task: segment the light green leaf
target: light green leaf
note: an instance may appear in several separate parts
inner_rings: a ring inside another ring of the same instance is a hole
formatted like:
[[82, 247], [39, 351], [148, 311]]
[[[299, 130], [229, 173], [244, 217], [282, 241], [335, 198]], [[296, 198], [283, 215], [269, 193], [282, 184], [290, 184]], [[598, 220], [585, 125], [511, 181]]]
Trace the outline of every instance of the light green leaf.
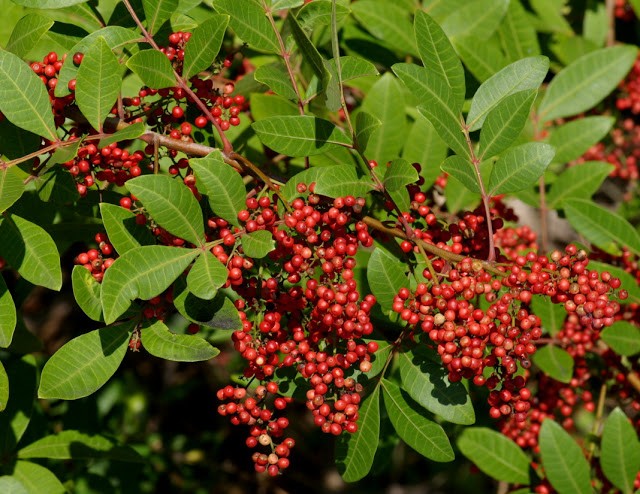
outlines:
[[500, 153], [510, 146], [518, 137], [528, 120], [532, 106], [537, 94], [537, 90], [525, 90], [506, 96], [489, 112], [483, 126], [480, 138], [480, 154], [482, 158], [489, 158]]
[[216, 0], [213, 8], [220, 13], [230, 15], [230, 26], [238, 36], [255, 50], [274, 53], [279, 53], [280, 49], [277, 38], [271, 25], [268, 20], [262, 7], [257, 0], [246, 0], [239, 2], [236, 0]]
[[29, 493], [22, 483], [16, 477], [4, 475], [0, 477], [0, 491], [6, 494], [29, 494]]
[[244, 253], [248, 258], [259, 259], [266, 257], [269, 253], [275, 249], [275, 241], [271, 232], [266, 230], [259, 230], [243, 235], [241, 238], [241, 242]]
[[103, 123], [110, 112], [120, 92], [122, 81], [122, 72], [121, 67], [104, 38], [99, 37], [86, 53], [77, 72], [75, 97], [78, 106], [91, 125], [97, 130], [101, 132]]
[[425, 68], [412, 64], [396, 64], [391, 68], [421, 104], [418, 108], [419, 112], [431, 122], [441, 138], [445, 142], [458, 154], [465, 156], [469, 156], [468, 146], [461, 128], [462, 118], [457, 107], [455, 106], [452, 93], [444, 80], [433, 74], [429, 74]]
[[28, 281], [36, 285], [44, 286], [53, 290], [59, 290], [62, 284], [62, 276], [59, 256], [56, 245], [50, 235], [41, 227], [16, 215], [8, 214], [0, 220], [0, 255]]
[[111, 243], [116, 251], [121, 255], [130, 250], [143, 245], [148, 245], [155, 244], [155, 239], [147, 227], [136, 224], [136, 215], [129, 210], [109, 203], [100, 202], [100, 210], [104, 227]]
[[530, 484], [529, 474], [530, 460], [517, 444], [501, 433], [484, 427], [466, 428], [457, 440], [457, 444], [462, 454], [470, 460], [482, 471], [493, 478], [500, 481], [518, 484]]
[[528, 14], [522, 6], [520, 0], [512, 0], [509, 4], [509, 8], [498, 28], [497, 33], [502, 48], [507, 58], [508, 62], [513, 62], [528, 57], [535, 56], [540, 54], [540, 49], [535, 28], [530, 22]]
[[229, 19], [229, 15], [209, 15], [207, 19], [198, 26], [193, 32], [191, 37], [185, 46], [184, 53], [183, 78], [187, 80], [210, 67], [220, 50]]
[[360, 149], [366, 149], [372, 136], [382, 123], [379, 119], [364, 111], [359, 111], [356, 117], [356, 140], [357, 144]]
[[542, 122], [558, 118], [571, 116], [590, 109], [604, 99], [617, 85], [624, 76], [628, 73], [636, 59], [637, 47], [625, 45], [603, 48], [584, 55], [561, 71], [553, 78], [546, 91], [539, 108], [538, 113]]
[[598, 4], [585, 10], [583, 24], [583, 36], [597, 47], [602, 47], [605, 45], [609, 28], [609, 15], [605, 4]]
[[421, 348], [398, 353], [398, 362], [403, 389], [420, 405], [450, 422], [465, 425], [469, 425], [475, 423], [475, 414], [469, 393], [461, 382], [451, 383], [448, 378], [448, 372], [439, 364], [432, 362]]
[[159, 30], [163, 23], [169, 19], [173, 13], [177, 10], [179, 2], [178, 0], [142, 0], [142, 6], [144, 10], [147, 31], [153, 35]]
[[587, 116], [582, 118], [568, 122], [552, 130], [548, 142], [555, 147], [556, 151], [554, 161], [558, 163], [566, 163], [576, 159], [583, 155], [590, 147], [598, 142], [605, 137], [614, 124], [614, 118], [605, 116]]
[[384, 0], [360, 0], [350, 5], [352, 13], [359, 23], [375, 37], [382, 41], [393, 50], [406, 54], [418, 55], [411, 25], [407, 11], [395, 3]]
[[100, 148], [106, 147], [112, 143], [117, 142], [134, 139], [144, 134], [145, 130], [145, 126], [143, 122], [139, 122], [129, 125], [106, 137], [100, 139], [98, 146]]
[[344, 132], [329, 121], [307, 115], [299, 115], [297, 116], [278, 116], [254, 122], [252, 126], [263, 144], [279, 153], [294, 157], [308, 156], [321, 153], [334, 146], [351, 146], [351, 140]]
[[0, 412], [4, 411], [7, 405], [9, 397], [10, 390], [9, 389], [9, 383], [8, 376], [4, 367], [4, 366], [0, 360]]
[[132, 56], [126, 63], [127, 67], [140, 78], [144, 85], [154, 89], [158, 89], [176, 86], [176, 81], [171, 63], [165, 54], [152, 48], [147, 50], [142, 50]]
[[2, 276], [0, 276], [0, 314], [3, 314], [0, 318], [0, 348], [6, 348], [11, 344], [17, 321], [16, 308], [12, 297]]
[[633, 252], [640, 255], [640, 234], [625, 218], [602, 207], [597, 205], [591, 201], [582, 199], [570, 199], [562, 201], [562, 206], [568, 220], [578, 233], [582, 235], [593, 244], [609, 252], [618, 252], [617, 245], [626, 247]]
[[216, 151], [203, 158], [190, 160], [190, 165], [196, 173], [198, 187], [200, 191], [206, 194], [211, 208], [215, 214], [234, 225], [239, 225], [238, 218], [238, 213], [245, 208], [245, 201], [246, 191], [244, 183], [239, 173], [224, 162], [220, 152]]
[[129, 191], [136, 196], [157, 223], [169, 232], [196, 245], [203, 245], [204, 239], [204, 228], [201, 209], [192, 192], [180, 181], [164, 175], [144, 175], [127, 181], [126, 186]]
[[447, 83], [451, 90], [456, 107], [461, 106], [465, 95], [465, 79], [462, 65], [456, 54], [450, 41], [440, 26], [424, 11], [417, 10], [414, 20], [414, 30], [418, 51], [426, 69], [442, 77]]
[[362, 400], [359, 410], [358, 429], [354, 434], [343, 434], [338, 437], [335, 456], [336, 466], [343, 479], [347, 482], [355, 482], [365, 477], [370, 471], [378, 445], [380, 430], [380, 386], [376, 385], [371, 393]]
[[[267, 85], [273, 92], [290, 100], [297, 101], [298, 97], [293, 87], [285, 66], [282, 62], [276, 62], [274, 63], [260, 66], [255, 72], [254, 76], [257, 81]], [[252, 105], [254, 98], [252, 95]]]
[[[341, 56], [340, 61], [342, 81], [344, 82], [362, 77], [373, 76], [380, 74], [374, 64], [362, 58], [355, 56]], [[337, 77], [335, 59], [332, 59], [325, 62], [328, 69], [337, 80]]]
[[488, 39], [497, 29], [507, 11], [509, 0], [472, 0], [466, 4], [464, 8], [459, 9], [445, 19], [442, 23], [442, 28], [449, 38], [453, 38], [463, 35], [471, 34], [482, 40]]
[[404, 264], [399, 260], [378, 246], [373, 252], [369, 260], [366, 273], [368, 282], [372, 292], [375, 296], [378, 303], [383, 310], [387, 311], [391, 310], [394, 298], [398, 293], [401, 288], [409, 288], [409, 283], [404, 268]]
[[581, 36], [558, 36], [555, 42], [550, 45], [550, 49], [562, 65], [568, 66], [569, 65], [588, 53], [596, 51], [598, 46]]
[[617, 321], [611, 326], [604, 329], [601, 334], [601, 339], [618, 354], [626, 356], [631, 356], [640, 352], [640, 328], [626, 321]]
[[13, 452], [16, 445], [21, 439], [29, 424], [35, 400], [35, 394], [38, 372], [36, 366], [35, 358], [31, 355], [26, 355], [19, 359], [13, 359], [4, 362], [5, 368], [8, 378], [10, 392], [8, 402], [0, 416], [0, 452], [4, 454]]
[[26, 7], [32, 8], [43, 9], [57, 9], [83, 3], [88, 0], [12, 0], [13, 3]]
[[187, 278], [187, 285], [190, 292], [201, 299], [210, 300], [216, 296], [218, 288], [225, 284], [228, 273], [227, 269], [209, 250], [205, 250], [199, 256], [189, 272]]
[[552, 33], [557, 33], [572, 36], [574, 33], [570, 25], [563, 15], [564, 2], [560, 2], [557, 0], [530, 0], [529, 3], [538, 17], [535, 27], [538, 31]]
[[473, 98], [466, 122], [471, 132], [481, 128], [488, 113], [506, 96], [521, 91], [538, 88], [546, 76], [549, 65], [548, 57], [536, 56], [517, 61], [507, 66], [483, 83], [478, 89]]
[[532, 357], [534, 363], [546, 374], [558, 381], [566, 383], [570, 382], [573, 375], [574, 360], [572, 356], [564, 350], [558, 347], [551, 345], [547, 345], [537, 350]]
[[258, 121], [276, 116], [296, 116], [300, 114], [297, 105], [281, 96], [274, 94], [261, 94], [255, 93], [251, 95], [251, 113], [254, 121]]
[[335, 198], [348, 195], [352, 195], [356, 197], [365, 197], [371, 190], [373, 186], [371, 180], [367, 177], [359, 178], [354, 167], [348, 165], [336, 165], [322, 168], [316, 180], [315, 193]]
[[141, 329], [141, 335], [143, 347], [152, 355], [163, 359], [184, 362], [192, 362], [208, 360], [218, 355], [221, 352], [216, 348], [210, 345], [207, 341], [200, 337], [195, 335], [177, 334], [172, 333], [166, 325], [160, 321], [145, 321]]
[[542, 174], [552, 160], [555, 152], [553, 147], [547, 144], [536, 142], [530, 142], [509, 149], [502, 154], [493, 167], [489, 181], [489, 187], [490, 195], [495, 195], [518, 191], [533, 185]]
[[79, 460], [102, 459], [140, 463], [146, 461], [134, 449], [127, 446], [120, 445], [113, 439], [98, 435], [88, 435], [75, 430], [66, 430], [55, 434], [46, 436], [24, 447], [18, 451], [18, 458], [25, 459], [37, 458], [63, 460]]
[[395, 384], [384, 378], [381, 381], [385, 406], [391, 421], [401, 439], [420, 454], [429, 459], [439, 462], [448, 462], [454, 460], [454, 454], [446, 434], [441, 426], [425, 417], [419, 405], [414, 402], [410, 397]]
[[43, 369], [38, 394], [38, 398], [49, 399], [76, 399], [88, 396], [102, 387], [117, 370], [126, 353], [131, 332], [138, 321], [132, 321], [116, 326], [109, 326], [83, 334], [69, 341], [48, 360]]
[[540, 318], [542, 323], [542, 327], [549, 335], [554, 336], [562, 329], [567, 314], [562, 304], [553, 303], [549, 298], [541, 295], [533, 295], [532, 299], [530, 304], [534, 314]]
[[29, 494], [65, 494], [67, 490], [58, 478], [48, 469], [38, 464], [26, 461], [16, 461], [14, 469], [13, 476], [21, 482]]
[[100, 295], [101, 285], [95, 279], [91, 273], [83, 266], [76, 265], [73, 269], [72, 274], [72, 286], [75, 299], [78, 304], [85, 314], [93, 320], [98, 321], [102, 321], [102, 309]]
[[634, 487], [634, 482], [637, 473], [640, 469], [640, 445], [636, 432], [629, 419], [621, 409], [618, 407], [611, 412], [604, 425], [602, 433], [600, 464], [606, 477], [625, 494], [632, 494]]
[[418, 172], [411, 163], [402, 158], [391, 161], [385, 173], [383, 183], [385, 188], [392, 198], [395, 204], [403, 211], [408, 211], [410, 207], [409, 195], [406, 186], [415, 183], [419, 180]]
[[479, 180], [474, 167], [470, 161], [458, 155], [453, 155], [445, 159], [441, 166], [441, 170], [460, 181], [469, 191], [480, 194]]
[[[297, 14], [297, 19], [302, 28], [308, 31], [314, 31], [316, 27], [330, 25], [331, 21], [332, 4], [331, 0], [316, 0], [303, 6]], [[349, 15], [350, 11], [346, 6], [336, 3], [336, 16], [337, 24], [341, 24]]]
[[304, 0], [272, 0], [271, 8], [275, 11], [277, 10], [293, 8], [298, 7], [304, 4]]
[[40, 78], [33, 71], [30, 67], [17, 56], [7, 51], [0, 49], [0, 110], [10, 122], [20, 128], [54, 141], [58, 139], [54, 123], [49, 97], [45, 86]]
[[458, 37], [453, 39], [454, 45], [458, 54], [471, 74], [480, 82], [484, 82], [502, 69], [507, 65], [507, 61], [498, 44], [494, 39], [483, 41], [472, 35]]
[[561, 494], [589, 494], [593, 492], [590, 481], [590, 469], [581, 448], [567, 432], [554, 420], [549, 419], [543, 421], [540, 431], [539, 444], [545, 473], [552, 486]]
[[428, 188], [433, 184], [440, 173], [440, 164], [447, 157], [448, 145], [442, 140], [429, 120], [418, 113], [414, 122], [408, 134], [402, 153], [402, 157], [412, 163], [418, 162], [421, 166], [420, 176], [424, 178], [425, 182], [422, 187]]
[[607, 176], [612, 172], [615, 167], [611, 163], [594, 161], [582, 163], [568, 168], [560, 174], [551, 186], [550, 190], [546, 197], [547, 207], [550, 209], [557, 209], [561, 207], [564, 200], [575, 198], [586, 199], [591, 197], [600, 187]]
[[15, 25], [10, 38], [6, 46], [6, 50], [15, 54], [20, 57], [24, 57], [35, 47], [42, 37], [52, 26], [54, 21], [42, 15], [35, 13], [30, 13], [21, 18]]
[[111, 324], [128, 309], [131, 301], [137, 298], [148, 300], [162, 293], [186, 268], [201, 251], [197, 249], [187, 249], [163, 246], [144, 246], [128, 251], [120, 257], [106, 270], [102, 285], [101, 298], [105, 322]]

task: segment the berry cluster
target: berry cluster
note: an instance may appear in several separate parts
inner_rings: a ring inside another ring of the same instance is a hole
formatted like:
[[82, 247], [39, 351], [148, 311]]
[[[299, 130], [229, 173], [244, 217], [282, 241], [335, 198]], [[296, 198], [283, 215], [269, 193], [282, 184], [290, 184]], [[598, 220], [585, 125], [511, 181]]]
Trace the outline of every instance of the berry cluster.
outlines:
[[[55, 127], [60, 127], [66, 119], [65, 110], [74, 103], [75, 97], [73, 93], [63, 97], [55, 97], [54, 92], [58, 82], [58, 76], [61, 69], [66, 58], [66, 54], [61, 57], [55, 52], [51, 52], [43, 58], [42, 62], [34, 62], [30, 64], [31, 69], [38, 75], [47, 88], [53, 111]], [[76, 89], [73, 84], [70, 88]], [[74, 62], [76, 61], [74, 56]]]
[[105, 233], [99, 233], [95, 235], [95, 241], [98, 245], [98, 249], [93, 248], [79, 254], [74, 259], [75, 264], [84, 266], [92, 275], [97, 282], [102, 282], [105, 270], [112, 265], [115, 260], [113, 256], [115, 252], [113, 247]]

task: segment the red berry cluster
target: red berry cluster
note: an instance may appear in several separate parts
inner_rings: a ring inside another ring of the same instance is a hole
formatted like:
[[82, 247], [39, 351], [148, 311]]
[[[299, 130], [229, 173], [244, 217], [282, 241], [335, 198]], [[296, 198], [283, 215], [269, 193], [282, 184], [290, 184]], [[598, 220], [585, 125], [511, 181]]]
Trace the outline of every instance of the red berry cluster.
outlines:
[[66, 118], [65, 113], [65, 109], [73, 103], [75, 99], [73, 93], [63, 97], [55, 97], [54, 92], [58, 82], [58, 76], [61, 69], [66, 58], [66, 54], [61, 57], [55, 52], [51, 52], [43, 58], [42, 62], [32, 62], [30, 65], [31, 69], [38, 75], [47, 88], [52, 107], [54, 118], [54, 122], [57, 127], [61, 126], [64, 122]]
[[625, 22], [629, 22], [635, 19], [635, 14], [632, 7], [627, 0], [615, 0], [614, 11], [615, 18]]
[[115, 259], [111, 256], [115, 253], [113, 247], [105, 233], [99, 233], [95, 235], [95, 241], [98, 245], [98, 249], [93, 248], [79, 254], [74, 259], [75, 264], [84, 266], [92, 275], [97, 282], [102, 282], [105, 270], [112, 265]]

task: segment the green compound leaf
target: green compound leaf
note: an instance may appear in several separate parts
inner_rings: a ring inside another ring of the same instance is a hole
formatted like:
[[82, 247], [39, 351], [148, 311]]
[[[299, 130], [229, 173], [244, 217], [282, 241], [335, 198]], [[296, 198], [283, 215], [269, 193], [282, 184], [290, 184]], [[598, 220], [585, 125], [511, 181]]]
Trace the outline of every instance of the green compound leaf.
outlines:
[[403, 211], [408, 211], [410, 208], [410, 199], [407, 189], [407, 185], [416, 183], [419, 179], [417, 170], [406, 159], [401, 158], [391, 161], [386, 171], [383, 182], [385, 188], [397, 206]]
[[260, 230], [246, 234], [241, 237], [241, 242], [244, 253], [247, 256], [254, 259], [260, 259], [266, 257], [269, 253], [275, 249], [275, 241], [271, 232], [264, 230]]
[[113, 439], [98, 435], [89, 435], [73, 430], [66, 430], [54, 435], [44, 437], [24, 447], [18, 451], [18, 457], [23, 459], [42, 458], [61, 460], [77, 460], [106, 459], [116, 461], [143, 463], [144, 459], [131, 447], [120, 445]]
[[566, 163], [576, 159], [583, 155], [590, 147], [598, 142], [607, 135], [615, 120], [611, 117], [603, 116], [588, 116], [566, 123], [552, 131], [549, 138], [549, 143], [556, 148], [556, 153], [554, 161], [560, 163]]
[[559, 175], [552, 185], [547, 196], [547, 207], [550, 209], [560, 209], [564, 200], [575, 198], [582, 199], [588, 199], [599, 189], [603, 182], [615, 167], [611, 163], [596, 161], [582, 163], [568, 168]]
[[132, 300], [138, 298], [148, 300], [162, 293], [186, 268], [201, 251], [197, 249], [187, 249], [163, 246], [144, 246], [127, 252], [117, 259], [105, 273], [102, 285], [101, 298], [105, 322], [111, 324], [128, 309]]
[[210, 67], [220, 50], [229, 19], [229, 15], [209, 15], [209, 17], [194, 30], [191, 37], [185, 46], [184, 53], [183, 78], [187, 80]]
[[99, 37], [86, 53], [77, 72], [75, 96], [78, 106], [91, 125], [97, 130], [101, 132], [103, 123], [110, 112], [120, 93], [122, 81], [122, 71], [117, 59], [104, 38]]
[[73, 269], [72, 274], [72, 286], [75, 299], [78, 304], [85, 314], [93, 320], [98, 321], [102, 321], [102, 309], [100, 297], [101, 285], [95, 279], [91, 273], [83, 266], [76, 265]]
[[507, 149], [500, 157], [493, 168], [490, 176], [488, 188], [490, 196], [522, 190], [534, 184], [552, 161], [555, 151], [553, 147], [547, 144], [536, 142], [531, 142]]
[[8, 376], [4, 367], [4, 366], [0, 360], [0, 412], [4, 411], [7, 405], [9, 397], [9, 383]]
[[145, 175], [127, 181], [126, 188], [139, 199], [155, 221], [167, 231], [196, 245], [202, 245], [204, 240], [204, 226], [200, 207], [192, 192], [182, 182], [165, 175]]
[[198, 187], [200, 191], [206, 194], [211, 208], [215, 214], [234, 225], [239, 225], [238, 213], [245, 208], [245, 199], [246, 191], [244, 183], [240, 174], [224, 162], [220, 152], [216, 151], [203, 158], [190, 160], [190, 165], [196, 173]]
[[525, 90], [506, 96], [489, 112], [483, 126], [480, 138], [480, 155], [484, 158], [489, 158], [500, 153], [509, 147], [519, 136], [528, 120], [532, 106], [537, 94], [537, 90]]
[[21, 439], [29, 424], [33, 408], [38, 374], [35, 359], [32, 355], [26, 355], [20, 359], [13, 359], [4, 362], [5, 368], [8, 378], [10, 392], [8, 401], [5, 405], [5, 409], [0, 415], [0, 452], [4, 453], [13, 452], [16, 445]]
[[33, 71], [30, 67], [17, 56], [7, 51], [0, 49], [0, 110], [8, 120], [18, 127], [53, 141], [57, 141], [57, 135], [55, 127], [48, 94], [45, 86], [42, 81]]
[[562, 304], [555, 304], [547, 297], [540, 295], [533, 295], [532, 299], [530, 304], [534, 314], [540, 318], [542, 322], [542, 327], [546, 332], [552, 336], [555, 336], [562, 328], [567, 314]]
[[636, 58], [638, 48], [626, 45], [603, 48], [584, 55], [558, 73], [550, 83], [540, 104], [538, 112], [542, 122], [564, 117], [571, 116], [590, 109], [604, 99], [617, 85], [630, 70]]
[[175, 361], [188, 362], [205, 361], [217, 356], [220, 352], [218, 349], [212, 346], [204, 339], [196, 335], [175, 334], [171, 332], [167, 326], [160, 321], [146, 321], [141, 328], [141, 337], [143, 346], [150, 354], [163, 359]]
[[227, 280], [228, 270], [209, 250], [205, 250], [199, 255], [188, 274], [187, 279], [187, 284], [189, 291], [199, 298], [207, 300], [213, 299], [216, 295], [218, 290]]
[[453, 155], [445, 159], [440, 168], [444, 171], [458, 180], [470, 191], [479, 194], [480, 192], [479, 180], [474, 167], [469, 160], [458, 155]]
[[283, 62], [276, 62], [270, 64], [262, 65], [255, 71], [254, 76], [255, 80], [268, 86], [273, 92], [290, 100], [297, 101], [298, 96], [293, 88], [292, 84], [287, 72], [286, 67]]
[[62, 347], [48, 360], [43, 369], [38, 394], [38, 398], [49, 399], [76, 399], [88, 396], [103, 386], [116, 371], [124, 357], [127, 350], [131, 332], [138, 322], [131, 321], [121, 325], [104, 327], [81, 335], [68, 342]]
[[396, 64], [392, 66], [392, 70], [421, 104], [417, 109], [434, 127], [443, 141], [447, 143], [458, 155], [469, 156], [469, 150], [461, 126], [461, 116], [459, 112], [459, 107], [455, 106], [454, 97], [445, 80], [434, 74], [429, 74], [426, 68], [411, 64]]
[[554, 379], [561, 382], [569, 383], [573, 375], [574, 361], [572, 356], [564, 350], [552, 345], [546, 345], [534, 353], [532, 357], [533, 362], [545, 373]]
[[380, 430], [380, 386], [376, 385], [371, 393], [360, 404], [358, 424], [358, 430], [353, 434], [343, 434], [339, 436], [336, 445], [335, 461], [339, 473], [346, 482], [355, 482], [365, 477], [371, 469], [376, 451], [378, 446]]
[[421, 58], [428, 71], [436, 73], [443, 78], [451, 89], [456, 106], [460, 106], [464, 100], [465, 92], [465, 79], [462, 65], [456, 54], [450, 41], [440, 26], [424, 11], [417, 10], [414, 21], [414, 31], [418, 49]]
[[42, 15], [36, 13], [32, 13], [24, 16], [16, 23], [9, 40], [6, 46], [6, 50], [15, 54], [21, 57], [25, 57], [37, 44], [42, 37], [53, 25], [54, 21]]
[[100, 209], [104, 227], [111, 243], [116, 251], [121, 255], [130, 250], [143, 245], [148, 245], [155, 244], [155, 239], [147, 227], [136, 224], [136, 215], [129, 210], [109, 203], [101, 202]]
[[593, 492], [590, 481], [590, 468], [579, 445], [574, 440], [558, 423], [551, 419], [547, 419], [542, 422], [539, 438], [539, 443], [543, 467], [549, 481], [560, 494], [589, 494]]
[[483, 83], [474, 95], [466, 121], [470, 131], [477, 130], [481, 128], [488, 114], [504, 97], [517, 92], [538, 88], [546, 76], [549, 66], [548, 57], [536, 56], [517, 61], [507, 66]]
[[621, 216], [591, 202], [583, 199], [569, 199], [562, 202], [562, 206], [569, 221], [579, 234], [583, 235], [588, 241], [608, 252], [615, 253], [619, 251], [617, 246], [624, 246], [640, 256], [640, 235], [630, 223]]
[[606, 421], [602, 432], [600, 464], [606, 477], [625, 494], [632, 494], [634, 487], [634, 481], [637, 473], [640, 469], [640, 445], [636, 432], [624, 412], [618, 407], [611, 412]]
[[237, 35], [244, 41], [250, 45], [251, 49], [267, 52], [275, 53], [279, 53], [280, 49], [277, 38], [271, 25], [265, 14], [265, 12], [258, 0], [245, 0], [241, 2], [234, 0], [216, 0], [214, 7], [217, 12], [230, 16], [230, 26]]
[[529, 474], [530, 460], [516, 443], [497, 431], [482, 427], [466, 428], [457, 440], [457, 444], [462, 454], [470, 460], [482, 471], [493, 478], [501, 481], [520, 484], [526, 484], [530, 483]]
[[475, 423], [475, 413], [468, 393], [462, 382], [451, 383], [448, 378], [447, 371], [440, 365], [430, 361], [426, 353], [419, 348], [398, 353], [398, 359], [402, 388], [420, 405], [450, 422], [465, 425], [469, 425]]
[[44, 286], [53, 290], [59, 290], [62, 284], [62, 275], [57, 247], [49, 234], [42, 228], [34, 223], [15, 215], [9, 214], [0, 219], [0, 255], [28, 281], [36, 285]]
[[359, 111], [356, 117], [356, 141], [359, 149], [366, 149], [371, 138], [383, 123], [378, 118], [365, 111]]
[[601, 334], [601, 339], [618, 354], [626, 356], [631, 356], [640, 352], [640, 328], [626, 321], [617, 321], [611, 326], [604, 329]]
[[100, 139], [98, 146], [100, 148], [106, 147], [115, 142], [117, 142], [134, 139], [144, 134], [145, 130], [145, 126], [143, 122], [139, 122], [127, 126], [108, 136]]
[[497, 29], [507, 11], [509, 0], [473, 0], [465, 4], [464, 8], [457, 9], [454, 13], [447, 17], [442, 23], [442, 28], [449, 38], [454, 38], [464, 35], [470, 34], [484, 41], [488, 39]]
[[367, 267], [367, 278], [370, 288], [381, 308], [386, 311], [391, 310], [394, 298], [398, 293], [401, 288], [409, 288], [409, 282], [404, 270], [404, 264], [399, 260], [378, 246], [373, 252], [369, 260]]
[[385, 406], [391, 421], [396, 431], [402, 440], [424, 457], [439, 462], [446, 462], [453, 461], [455, 456], [448, 438], [441, 426], [425, 417], [421, 407], [394, 383], [384, 378], [381, 381]]
[[371, 190], [373, 186], [371, 180], [367, 177], [358, 177], [356, 169], [349, 165], [336, 165], [322, 168], [316, 179], [315, 193], [325, 195], [334, 198], [348, 195], [352, 195], [356, 197], [365, 197]]
[[30, 494], [22, 482], [15, 477], [11, 476], [4, 475], [0, 477], [0, 492], [7, 494]]
[[152, 35], [157, 32], [162, 24], [170, 18], [173, 13], [177, 10], [179, 2], [178, 0], [142, 0], [142, 6], [144, 10], [147, 31]]
[[330, 121], [307, 115], [298, 115], [294, 116], [278, 116], [254, 122], [252, 127], [264, 145], [279, 153], [294, 157], [303, 157], [323, 153], [337, 146], [351, 147], [351, 139]]
[[45, 493], [58, 494], [65, 494], [67, 490], [57, 477], [48, 469], [38, 464], [27, 461], [17, 461], [14, 466], [13, 477], [19, 480], [24, 486], [27, 492], [31, 494]]
[[3, 314], [0, 318], [0, 348], [6, 348], [11, 344], [17, 321], [17, 316], [15, 304], [6, 284], [3, 277], [0, 275], [0, 314]]
[[132, 56], [126, 63], [127, 67], [139, 77], [144, 85], [154, 89], [158, 89], [175, 86], [176, 81], [171, 64], [166, 55], [154, 49], [149, 49], [140, 51]]

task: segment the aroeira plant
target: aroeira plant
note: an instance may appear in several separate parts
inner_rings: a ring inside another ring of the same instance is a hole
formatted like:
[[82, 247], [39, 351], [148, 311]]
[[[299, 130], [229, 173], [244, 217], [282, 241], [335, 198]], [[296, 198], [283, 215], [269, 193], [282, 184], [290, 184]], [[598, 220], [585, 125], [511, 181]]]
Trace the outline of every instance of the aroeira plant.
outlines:
[[[204, 400], [242, 433], [252, 468], [268, 482], [278, 482], [296, 469], [296, 452], [304, 438], [292, 418], [304, 416], [325, 434], [325, 448], [334, 448], [337, 470], [347, 483], [385, 472], [399, 441], [431, 462], [470, 462], [492, 479], [501, 493], [637, 493], [640, 486], [640, 266], [638, 178], [640, 91], [640, 66], [633, 28], [638, 2], [538, 0], [110, 0], [2, 0], [9, 29], [0, 49], [0, 386], [0, 493], [94, 492], [55, 474], [56, 460], [148, 464], [152, 453], [108, 430], [93, 435], [67, 421], [52, 429], [39, 426], [57, 406], [98, 393], [128, 359], [145, 357], [225, 367], [231, 380]], [[91, 323], [52, 354], [43, 353], [24, 311], [27, 298], [37, 291], [68, 289]]]

